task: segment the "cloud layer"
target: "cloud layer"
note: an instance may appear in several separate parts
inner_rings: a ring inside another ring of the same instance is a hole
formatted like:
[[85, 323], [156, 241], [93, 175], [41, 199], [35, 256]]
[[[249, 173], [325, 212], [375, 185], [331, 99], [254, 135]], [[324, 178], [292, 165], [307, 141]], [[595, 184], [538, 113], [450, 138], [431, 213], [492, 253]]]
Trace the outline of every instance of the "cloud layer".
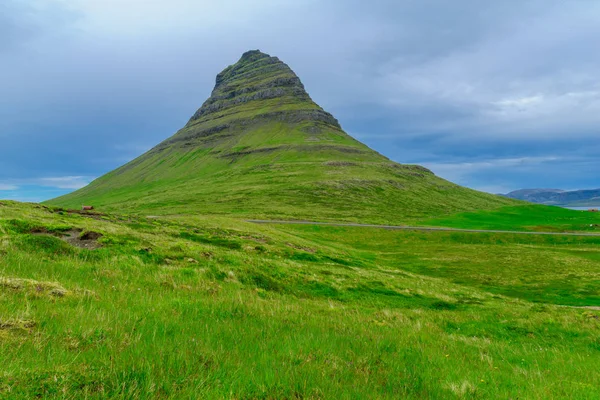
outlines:
[[280, 57], [299, 74], [315, 101], [336, 115], [346, 130], [375, 149], [400, 162], [424, 164], [442, 176], [468, 186], [494, 192], [529, 187], [554, 187], [567, 189], [600, 187], [598, 179], [600, 140], [600, 84], [596, 77], [600, 61], [600, 3], [583, 0], [508, 0], [501, 2], [426, 0], [377, 0], [367, 3], [356, 0], [243, 1], [151, 0], [4, 0], [0, 6], [0, 82], [0, 197], [14, 197], [19, 188], [30, 185], [34, 198], [55, 195], [35, 188], [51, 187], [68, 191], [126, 162], [178, 130], [210, 93], [217, 73], [249, 49], [257, 48]]

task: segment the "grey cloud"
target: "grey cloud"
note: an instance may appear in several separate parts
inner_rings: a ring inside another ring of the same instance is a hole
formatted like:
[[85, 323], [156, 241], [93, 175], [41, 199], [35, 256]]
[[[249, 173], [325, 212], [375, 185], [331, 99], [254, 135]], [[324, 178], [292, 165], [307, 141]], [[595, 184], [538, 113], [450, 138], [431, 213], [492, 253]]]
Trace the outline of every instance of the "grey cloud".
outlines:
[[27, 14], [28, 8], [23, 6], [22, 2], [8, 0], [0, 4], [0, 53], [12, 48], [22, 42], [33, 36], [34, 32], [34, 29], [27, 19]]
[[[244, 50], [259, 48], [283, 59], [299, 74], [314, 99], [337, 116], [345, 128], [376, 149], [400, 162], [459, 163], [481, 159], [560, 156], [564, 165], [579, 166], [562, 152], [589, 154], [600, 147], [600, 86], [595, 79], [600, 61], [600, 5], [588, 1], [526, 0], [487, 2], [477, 0], [325, 1], [257, 1], [227, 0], [223, 3], [176, 0], [167, 3], [153, 2], [142, 8], [132, 0], [89, 0], [20, 2], [9, 0], [0, 5], [0, 23], [0, 54], [6, 54], [0, 66], [0, 85], [4, 94], [0, 100], [0, 178], [100, 175], [177, 131], [210, 93], [216, 73], [235, 61]], [[464, 175], [463, 184], [481, 186], [480, 180]], [[508, 166], [499, 165], [487, 169], [489, 175]], [[518, 165], [510, 178], [519, 183]]]
[[12, 51], [22, 51], [19, 47], [33, 40], [42, 37], [46, 39], [52, 38], [56, 38], [61, 31], [69, 26], [73, 21], [77, 19], [79, 14], [66, 8], [60, 1], [52, 0], [31, 0], [27, 1], [17, 0], [3, 0], [0, 6], [0, 53]]

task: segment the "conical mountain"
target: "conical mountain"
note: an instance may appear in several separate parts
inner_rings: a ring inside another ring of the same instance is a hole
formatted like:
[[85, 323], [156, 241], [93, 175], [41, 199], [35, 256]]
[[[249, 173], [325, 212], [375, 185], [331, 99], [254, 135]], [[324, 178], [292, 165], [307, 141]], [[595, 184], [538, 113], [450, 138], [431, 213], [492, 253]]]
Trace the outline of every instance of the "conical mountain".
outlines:
[[180, 131], [133, 161], [103, 176], [84, 188], [49, 203], [69, 207], [91, 204], [99, 209], [158, 214], [225, 214], [235, 216], [276, 219], [348, 220], [395, 223], [432, 216], [476, 209], [489, 209], [510, 204], [510, 200], [464, 188], [439, 178], [423, 167], [395, 163], [346, 134], [336, 119], [320, 107], [311, 99], [297, 75], [282, 61], [256, 50], [245, 53], [238, 62], [217, 75], [215, 87], [210, 97]]

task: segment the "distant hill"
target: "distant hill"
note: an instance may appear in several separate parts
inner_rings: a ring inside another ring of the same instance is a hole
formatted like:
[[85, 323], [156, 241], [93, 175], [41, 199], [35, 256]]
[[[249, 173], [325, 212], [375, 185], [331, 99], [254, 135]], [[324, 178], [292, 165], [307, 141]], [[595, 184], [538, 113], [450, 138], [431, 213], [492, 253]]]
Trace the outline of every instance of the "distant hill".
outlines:
[[600, 189], [590, 190], [586, 190], [566, 191], [558, 189], [524, 189], [520, 190], [514, 191], [504, 195], [510, 198], [522, 200], [540, 204], [568, 206], [596, 206], [600, 205]]
[[441, 179], [424, 167], [393, 162], [345, 133], [336, 119], [313, 101], [296, 74], [282, 61], [256, 50], [245, 53], [237, 63], [226, 68], [217, 75], [215, 87], [210, 97], [181, 130], [138, 158], [94, 181], [87, 187], [49, 202], [59, 206], [78, 207], [85, 203], [105, 210], [139, 212], [150, 214], [223, 214], [245, 217], [362, 221], [399, 223], [407, 220], [481, 209], [492, 209], [515, 203], [509, 199], [468, 189]]

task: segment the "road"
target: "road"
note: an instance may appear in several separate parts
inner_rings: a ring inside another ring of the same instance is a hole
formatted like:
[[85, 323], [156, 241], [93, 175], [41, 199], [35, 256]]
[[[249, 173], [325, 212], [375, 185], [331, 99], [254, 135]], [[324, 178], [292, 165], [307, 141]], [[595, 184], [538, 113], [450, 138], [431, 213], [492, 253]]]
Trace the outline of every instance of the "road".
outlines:
[[332, 223], [322, 222], [300, 221], [266, 220], [246, 220], [249, 222], [259, 224], [285, 224], [308, 225], [343, 227], [353, 227], [376, 228], [394, 230], [432, 231], [457, 232], [486, 233], [514, 234], [533, 235], [577, 236], [600, 237], [600, 234], [596, 233], [574, 232], [545, 232], [523, 231], [497, 230], [467, 229], [436, 227], [409, 226], [376, 225], [370, 224], [348, 223]]

